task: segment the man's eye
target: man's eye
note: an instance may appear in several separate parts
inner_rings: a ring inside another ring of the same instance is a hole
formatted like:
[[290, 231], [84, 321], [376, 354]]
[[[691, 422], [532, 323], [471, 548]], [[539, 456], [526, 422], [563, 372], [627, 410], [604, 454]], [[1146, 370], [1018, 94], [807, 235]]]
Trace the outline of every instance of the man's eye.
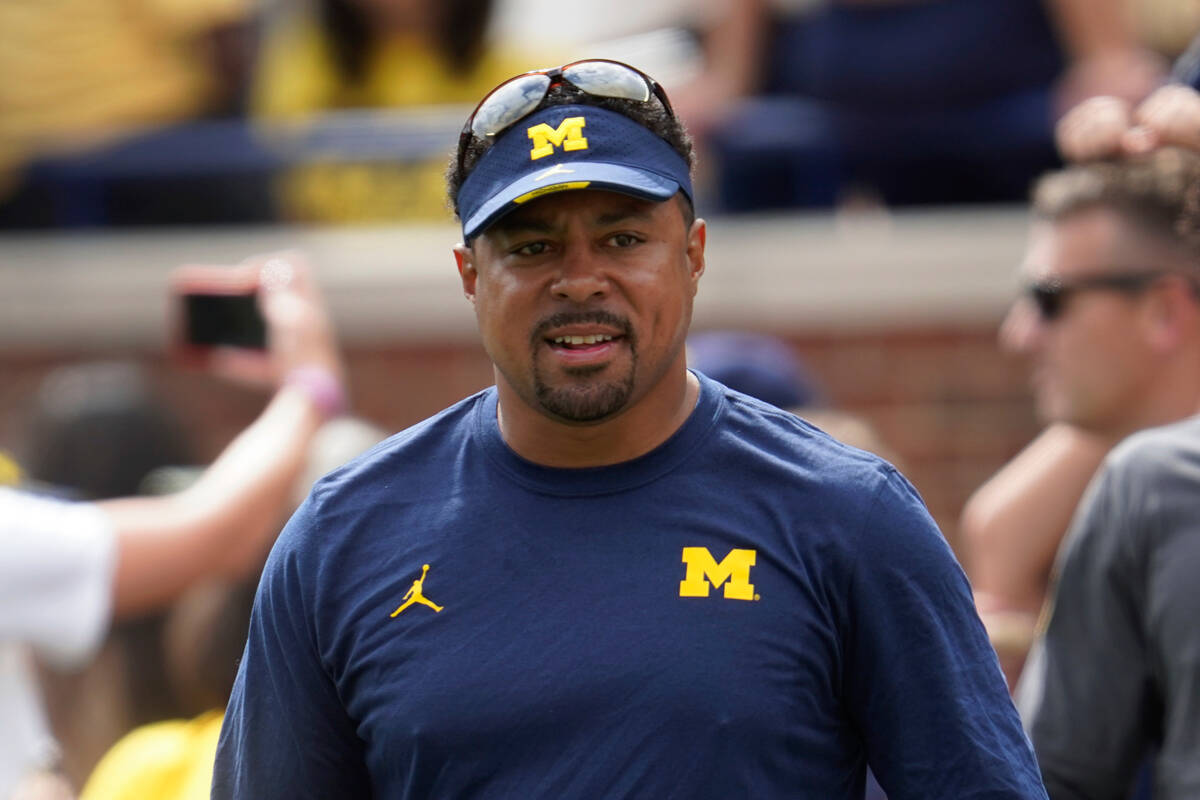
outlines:
[[609, 241], [613, 245], [620, 248], [629, 247], [641, 241], [636, 235], [625, 233], [620, 233], [612, 236]]
[[527, 243], [515, 249], [514, 254], [525, 256], [533, 256], [540, 255], [546, 252], [547, 246], [545, 242], [541, 241], [537, 241]]

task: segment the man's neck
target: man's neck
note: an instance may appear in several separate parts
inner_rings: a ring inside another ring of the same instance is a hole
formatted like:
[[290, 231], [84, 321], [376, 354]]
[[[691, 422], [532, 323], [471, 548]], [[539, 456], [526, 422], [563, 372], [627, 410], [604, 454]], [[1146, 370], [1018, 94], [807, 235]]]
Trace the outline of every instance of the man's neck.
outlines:
[[1137, 431], [1175, 422], [1200, 413], [1200, 369], [1195, 365], [1200, 363], [1200, 353], [1190, 354], [1196, 363], [1192, 363], [1187, 359], [1179, 359], [1182, 363], [1173, 368], [1166, 366], [1161, 370], [1157, 380], [1143, 392], [1141, 401], [1119, 425], [1110, 426], [1110, 430], [1103, 432], [1114, 444]]
[[573, 424], [554, 419], [528, 405], [499, 379], [498, 424], [505, 443], [523, 458], [541, 465], [560, 468], [578, 468], [604, 466], [631, 460], [649, 452], [664, 442], [682, 426], [699, 400], [699, 382], [692, 373], [682, 370], [678, 376], [669, 378], [660, 386], [628, 408], [611, 418], [589, 424]]

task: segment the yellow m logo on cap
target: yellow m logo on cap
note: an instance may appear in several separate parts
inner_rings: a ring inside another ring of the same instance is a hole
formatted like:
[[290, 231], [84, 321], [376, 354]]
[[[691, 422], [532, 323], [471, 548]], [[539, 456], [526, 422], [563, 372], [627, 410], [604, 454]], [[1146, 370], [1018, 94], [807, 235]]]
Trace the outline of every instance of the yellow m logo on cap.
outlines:
[[588, 146], [588, 140], [582, 136], [582, 131], [586, 124], [585, 118], [581, 116], [566, 118], [554, 129], [544, 122], [527, 129], [527, 133], [533, 144], [530, 154], [531, 161], [554, 154], [555, 148], [561, 146], [564, 151], [585, 150]]
[[719, 587], [724, 584], [724, 597], [728, 599], [751, 600], [755, 598], [753, 584], [749, 583], [750, 568], [756, 563], [756, 551], [748, 549], [733, 549], [719, 564], [706, 547], [683, 547], [682, 560], [687, 566], [685, 578], [680, 584], [679, 597], [707, 597], [711, 587]]

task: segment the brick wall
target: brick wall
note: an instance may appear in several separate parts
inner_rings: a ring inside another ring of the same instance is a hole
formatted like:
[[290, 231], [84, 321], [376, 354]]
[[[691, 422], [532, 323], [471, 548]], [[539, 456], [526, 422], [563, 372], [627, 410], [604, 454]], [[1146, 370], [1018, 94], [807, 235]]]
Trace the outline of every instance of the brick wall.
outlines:
[[[886, 329], [867, 332], [798, 333], [785, 336], [825, 389], [831, 406], [859, 414], [874, 425], [884, 442], [891, 447], [951, 542], [955, 542], [957, 515], [968, 494], [1034, 435], [1036, 429], [1021, 367], [997, 351], [993, 324], [975, 327]], [[390, 430], [400, 430], [492, 382], [490, 364], [479, 345], [465, 343], [436, 346], [425, 344], [354, 346], [348, 352], [349, 375], [356, 412]], [[266, 397], [262, 393], [222, 383], [200, 373], [180, 371], [156, 355], [139, 356], [150, 369], [163, 399], [181, 414], [200, 458], [209, 459], [259, 412]], [[0, 352], [0, 419], [6, 422], [0, 443], [19, 448], [22, 434], [21, 418], [40, 379], [53, 367], [86, 358], [122, 357], [120, 352], [42, 353]]]

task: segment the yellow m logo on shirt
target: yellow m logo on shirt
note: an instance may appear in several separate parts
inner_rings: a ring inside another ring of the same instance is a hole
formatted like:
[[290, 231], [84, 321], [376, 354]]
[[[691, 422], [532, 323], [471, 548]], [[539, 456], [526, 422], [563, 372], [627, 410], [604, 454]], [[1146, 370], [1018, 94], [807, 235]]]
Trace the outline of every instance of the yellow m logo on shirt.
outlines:
[[751, 600], [755, 599], [754, 586], [749, 582], [750, 568], [756, 563], [756, 551], [748, 549], [733, 549], [719, 564], [706, 547], [683, 547], [682, 560], [687, 567], [684, 581], [680, 582], [679, 597], [707, 597], [711, 587], [719, 587], [724, 583], [724, 597], [728, 599]]
[[531, 161], [554, 154], [555, 148], [561, 146], [564, 151], [585, 150], [588, 146], [588, 141], [581, 133], [587, 122], [583, 116], [565, 118], [555, 129], [544, 122], [527, 129], [527, 133], [533, 144], [530, 154]]

